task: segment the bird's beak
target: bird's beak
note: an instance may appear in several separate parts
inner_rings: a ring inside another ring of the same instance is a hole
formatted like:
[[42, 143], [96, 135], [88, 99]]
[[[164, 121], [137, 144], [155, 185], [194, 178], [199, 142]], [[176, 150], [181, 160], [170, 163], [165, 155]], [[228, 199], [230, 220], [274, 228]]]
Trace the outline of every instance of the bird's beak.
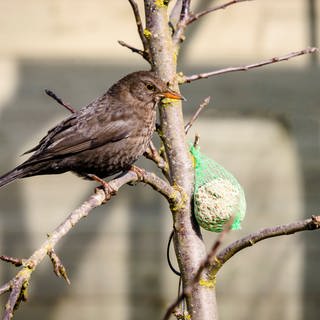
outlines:
[[186, 101], [186, 99], [179, 93], [168, 88], [166, 92], [163, 93], [163, 96], [166, 98], [178, 100], [182, 100]]

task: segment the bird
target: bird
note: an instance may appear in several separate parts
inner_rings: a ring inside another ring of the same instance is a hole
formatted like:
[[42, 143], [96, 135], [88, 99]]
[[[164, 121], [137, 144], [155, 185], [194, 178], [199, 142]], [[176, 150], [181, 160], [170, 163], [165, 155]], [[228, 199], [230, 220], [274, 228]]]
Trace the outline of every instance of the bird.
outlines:
[[101, 179], [129, 170], [137, 159], [145, 152], [151, 140], [155, 127], [157, 106], [162, 98], [181, 100], [185, 99], [181, 94], [169, 88], [169, 84], [160, 79], [153, 71], [136, 71], [125, 76], [110, 87], [107, 91], [87, 105], [75, 111], [69, 116], [47, 132], [37, 145], [23, 154], [33, 153], [26, 161], [0, 177], [0, 188], [17, 179], [40, 175], [60, 174], [70, 171], [84, 178], [91, 179], [101, 182], [106, 186]]

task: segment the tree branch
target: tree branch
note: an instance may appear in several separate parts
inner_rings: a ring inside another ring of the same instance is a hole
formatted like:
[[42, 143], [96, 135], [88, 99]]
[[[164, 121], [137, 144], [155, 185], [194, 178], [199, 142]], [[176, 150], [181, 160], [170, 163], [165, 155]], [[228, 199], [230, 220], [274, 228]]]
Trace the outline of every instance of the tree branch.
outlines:
[[150, 63], [149, 56], [149, 54], [147, 52], [134, 47], [121, 40], [118, 40], [118, 43], [122, 46], [127, 48], [131, 50], [131, 51], [140, 55], [147, 61]]
[[310, 47], [312, 48], [308, 48], [298, 51], [290, 53], [283, 56], [273, 58], [256, 63], [248, 65], [236, 67], [230, 67], [214, 71], [186, 76], [179, 74], [179, 83], [189, 83], [193, 81], [223, 74], [232, 72], [243, 71], [247, 71], [251, 69], [261, 67], [266, 65], [284, 61], [288, 60], [301, 55], [315, 53], [319, 53], [319, 49], [314, 47]]
[[[12, 280], [0, 287], [0, 294], [11, 291], [10, 295], [6, 304], [4, 319], [8, 320], [12, 318], [14, 311], [18, 306], [20, 302], [26, 300], [26, 291], [32, 274], [43, 259], [48, 255], [52, 261], [55, 273], [60, 277], [62, 277], [69, 283], [66, 271], [59, 258], [54, 251], [54, 248], [57, 244], [82, 218], [87, 217], [92, 210], [110, 199], [112, 194], [106, 194], [106, 192], [100, 189], [96, 189], [96, 193], [92, 195], [79, 207], [70, 213], [68, 217], [49, 235], [47, 240], [27, 259], [16, 259], [2, 255], [2, 260], [18, 265], [22, 264], [22, 268]], [[139, 168], [140, 175], [134, 171], [130, 171], [109, 182], [110, 187], [116, 191], [125, 184], [135, 182], [143, 182], [149, 185], [165, 197], [168, 201], [171, 207], [178, 208], [184, 205], [184, 197], [180, 190], [170, 186], [167, 182], [163, 180], [154, 174]]]
[[9, 256], [1, 255], [0, 258], [0, 260], [11, 263], [12, 264], [17, 267], [21, 266], [22, 264], [23, 266], [23, 259], [10, 257]]
[[64, 107], [72, 113], [74, 113], [76, 112], [76, 108], [75, 110], [71, 105], [66, 103], [52, 91], [48, 89], [45, 89], [45, 93], [50, 97], [54, 99], [56, 102]]
[[260, 241], [274, 237], [293, 234], [297, 232], [316, 230], [320, 230], [320, 216], [312, 216], [311, 218], [305, 220], [277, 226], [269, 228], [265, 228], [240, 239], [234, 242], [229, 245], [224, 249], [218, 253], [213, 262], [210, 268], [211, 277], [215, 277], [217, 273], [226, 262], [237, 253], [246, 248], [252, 246]]
[[187, 25], [188, 25], [202, 17], [212, 12], [219, 10], [224, 9], [234, 4], [236, 4], [241, 2], [254, 1], [252, 0], [233, 0], [221, 5], [205, 10], [195, 14], [190, 14], [189, 19], [188, 17]]

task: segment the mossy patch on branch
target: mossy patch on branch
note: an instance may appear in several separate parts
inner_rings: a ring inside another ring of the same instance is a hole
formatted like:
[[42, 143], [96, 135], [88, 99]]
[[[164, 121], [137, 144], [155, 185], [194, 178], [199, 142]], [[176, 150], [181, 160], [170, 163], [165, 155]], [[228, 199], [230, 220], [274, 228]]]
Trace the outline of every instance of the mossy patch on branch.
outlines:
[[155, 2], [154, 2], [157, 8], [167, 7], [166, 6], [168, 5], [168, 1], [162, 0], [155, 0]]
[[151, 31], [145, 28], [143, 32], [146, 38], [149, 39], [150, 39], [152, 35]]

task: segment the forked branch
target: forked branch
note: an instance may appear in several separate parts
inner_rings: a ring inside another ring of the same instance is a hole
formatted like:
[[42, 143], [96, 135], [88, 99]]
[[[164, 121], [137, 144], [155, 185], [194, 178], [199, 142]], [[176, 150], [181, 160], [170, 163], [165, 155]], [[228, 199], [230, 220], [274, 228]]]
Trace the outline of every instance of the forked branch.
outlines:
[[[177, 307], [188, 294], [192, 291], [193, 287], [199, 282], [206, 286], [214, 286], [217, 273], [228, 260], [237, 253], [246, 248], [252, 246], [256, 243], [273, 237], [288, 235], [298, 232], [306, 231], [319, 230], [320, 228], [320, 216], [313, 216], [309, 219], [263, 229], [238, 240], [232, 243], [218, 253], [217, 252], [222, 243], [223, 238], [227, 232], [229, 232], [232, 222], [229, 221], [227, 228], [224, 229], [212, 246], [211, 249], [206, 258], [201, 264], [190, 286], [186, 287], [176, 300], [167, 310], [163, 320], [168, 320]], [[205, 274], [207, 275], [207, 279], [201, 277]]]
[[320, 230], [320, 216], [312, 216], [311, 218], [304, 220], [291, 223], [263, 229], [240, 239], [230, 244], [226, 248], [219, 252], [215, 259], [210, 268], [211, 277], [215, 277], [217, 273], [226, 262], [233, 256], [237, 253], [246, 248], [252, 246], [257, 243], [263, 240], [275, 237], [286, 235], [290, 235], [298, 232], [305, 231]]
[[[6, 304], [4, 317], [3, 319], [8, 320], [12, 318], [14, 311], [18, 306], [20, 302], [26, 300], [26, 294], [30, 279], [33, 272], [44, 258], [48, 255], [53, 263], [54, 271], [59, 277], [62, 277], [69, 283], [66, 271], [59, 258], [53, 249], [57, 244], [82, 218], [87, 217], [92, 210], [109, 200], [113, 194], [108, 194], [101, 189], [97, 189], [95, 193], [77, 209], [70, 213], [68, 217], [49, 235], [47, 240], [27, 259], [16, 259], [5, 256], [1, 256], [2, 260], [13, 264], [17, 266], [22, 265], [22, 268], [15, 277], [0, 288], [0, 295], [10, 291], [10, 295]], [[183, 205], [184, 197], [180, 191], [172, 187], [165, 181], [154, 174], [139, 168], [139, 173], [136, 171], [130, 171], [109, 182], [110, 187], [117, 192], [121, 186], [128, 183], [139, 182], [143, 182], [149, 185], [165, 197], [169, 202], [171, 207], [178, 207]]]

